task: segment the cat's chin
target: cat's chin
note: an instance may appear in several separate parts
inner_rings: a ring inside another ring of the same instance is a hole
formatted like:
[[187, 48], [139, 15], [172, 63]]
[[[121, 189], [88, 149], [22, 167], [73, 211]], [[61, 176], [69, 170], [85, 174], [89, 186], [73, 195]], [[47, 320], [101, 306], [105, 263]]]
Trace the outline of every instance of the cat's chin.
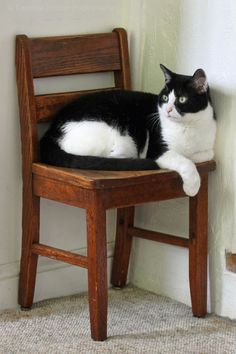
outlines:
[[166, 115], [165, 118], [172, 121], [177, 122], [181, 122], [182, 121], [182, 117], [180, 116], [170, 115]]
[[162, 119], [171, 121], [180, 123], [183, 119], [182, 119], [183, 117], [176, 112], [166, 113], [168, 112], [159, 111], [160, 113], [160, 117], [161, 115]]

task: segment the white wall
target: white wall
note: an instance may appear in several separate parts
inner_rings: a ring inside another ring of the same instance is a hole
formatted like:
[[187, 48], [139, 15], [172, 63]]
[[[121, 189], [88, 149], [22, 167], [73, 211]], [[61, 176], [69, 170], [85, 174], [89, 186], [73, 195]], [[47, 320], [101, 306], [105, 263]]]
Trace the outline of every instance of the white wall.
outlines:
[[[211, 309], [219, 314], [236, 318], [236, 274], [227, 272], [225, 266], [225, 250], [236, 251], [236, 229], [235, 225], [236, 203], [236, 166], [235, 157], [236, 141], [235, 137], [236, 131], [236, 68], [235, 64], [236, 52], [235, 42], [236, 32], [236, 2], [232, 0], [223, 1], [217, 0], [170, 0], [166, 1], [158, 0], [130, 1], [135, 8], [140, 7], [142, 11], [142, 31], [137, 32], [133, 21], [128, 22], [128, 28], [140, 45], [133, 54], [134, 58], [140, 51], [141, 59], [135, 69], [139, 74], [139, 79], [136, 83], [137, 87], [145, 91], [158, 92], [163, 84], [162, 74], [159, 68], [159, 63], [163, 63], [172, 70], [177, 72], [191, 75], [197, 67], [202, 67], [206, 70], [212, 90], [212, 96], [218, 120], [218, 131], [216, 145], [217, 172], [211, 175], [209, 181], [210, 185], [209, 198], [209, 239], [210, 297], [208, 302]], [[137, 285], [190, 304], [190, 297], [188, 283], [188, 255], [187, 250], [143, 240], [136, 240], [132, 268], [132, 281]], [[136, 223], [142, 227], [146, 227], [187, 237], [188, 230], [187, 217], [187, 202], [184, 198], [176, 201], [151, 204], [147, 206], [137, 208]]]
[[[0, 308], [14, 307], [17, 303], [17, 294], [21, 237], [21, 164], [20, 143], [14, 61], [15, 35], [24, 33], [30, 36], [54, 35], [88, 33], [109, 31], [118, 26], [122, 26], [123, 10], [123, 0], [85, 0], [36, 0], [14, 0], [8, 1], [0, 0], [0, 44], [1, 50], [0, 63], [0, 75], [1, 79], [0, 92], [1, 101], [0, 158], [1, 163], [0, 176], [0, 189], [1, 193], [0, 204]], [[44, 200], [42, 204], [42, 241], [63, 248], [71, 250], [79, 250], [82, 254], [86, 252], [86, 245], [84, 211]], [[67, 266], [58, 262], [42, 259], [40, 263], [36, 289], [36, 300], [52, 296], [57, 296], [87, 290], [86, 278], [87, 274], [85, 270]], [[83, 86], [87, 88], [92, 85], [110, 85], [111, 76], [105, 77], [101, 75], [94, 78], [84, 76], [79, 79], [73, 79], [67, 82], [63, 80], [38, 80], [36, 89], [39, 93], [44, 90], [49, 91], [54, 87], [64, 90], [74, 89]], [[108, 230], [109, 246], [109, 257], [112, 252], [112, 241], [114, 237], [114, 226], [115, 216], [114, 212], [109, 212]]]
[[[6, 1], [0, 0], [0, 31], [1, 59], [0, 72], [1, 120], [0, 139], [1, 143], [0, 158], [1, 163], [0, 178], [0, 308], [15, 307], [17, 302], [21, 223], [21, 174], [19, 130], [14, 65], [14, 38], [16, 34], [23, 33], [33, 36], [96, 32], [110, 30], [114, 27], [124, 25], [129, 32], [134, 88], [158, 93], [164, 82], [159, 67], [160, 62], [179, 72], [190, 74], [201, 65], [208, 74], [218, 118], [218, 133], [216, 147], [217, 172], [210, 178], [209, 208], [210, 268], [210, 284], [212, 309], [221, 314], [236, 318], [236, 275], [225, 271], [224, 249], [236, 250], [235, 202], [236, 198], [235, 156], [236, 72], [235, 60], [236, 14], [236, 4], [234, 0], [221, 1], [217, 0], [92, 0], [49, 0], [45, 1], [25, 0], [16, 0]], [[139, 286], [164, 294], [186, 303], [190, 303], [188, 284], [188, 263], [187, 250], [138, 239], [134, 246], [132, 268], [132, 281]], [[43, 200], [42, 207], [42, 240], [72, 250], [86, 251], [85, 234], [84, 211]], [[36, 300], [86, 290], [86, 271], [76, 268], [62, 265], [49, 260], [41, 260], [36, 292]], [[186, 220], [187, 204], [185, 198], [168, 202], [158, 203], [137, 207], [136, 222], [140, 226], [177, 234], [187, 237], [188, 225]], [[46, 88], [48, 92], [54, 87], [61, 87], [65, 85], [73, 89], [78, 85], [77, 80], [73, 79], [69, 83], [56, 80], [52, 83], [46, 80], [37, 82], [37, 91], [41, 92]], [[109, 254], [112, 254], [115, 214], [109, 212]], [[96, 84], [104, 83], [105, 77], [96, 77]], [[87, 85], [92, 85], [89, 77]]]

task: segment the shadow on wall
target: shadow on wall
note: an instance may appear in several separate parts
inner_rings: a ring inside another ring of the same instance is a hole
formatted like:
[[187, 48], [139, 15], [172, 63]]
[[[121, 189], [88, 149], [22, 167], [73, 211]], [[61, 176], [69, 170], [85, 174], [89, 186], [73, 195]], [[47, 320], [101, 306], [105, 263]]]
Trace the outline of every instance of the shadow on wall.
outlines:
[[[236, 120], [234, 117], [236, 110], [236, 92], [227, 92], [221, 88], [214, 86], [211, 90], [211, 94], [214, 108], [216, 113], [217, 125], [217, 134], [215, 148], [215, 157], [217, 164], [217, 173], [213, 174], [212, 179], [212, 197], [210, 202], [212, 218], [214, 222], [214, 237], [217, 242], [217, 235], [219, 231], [224, 235], [224, 249], [236, 251], [236, 241], [235, 239], [236, 221], [234, 217], [236, 209], [236, 201], [235, 197], [236, 193], [236, 173], [234, 161], [235, 161], [236, 141], [235, 137], [236, 131]], [[213, 207], [217, 204], [217, 208]]]
[[236, 179], [235, 162], [236, 141], [235, 137], [236, 131], [236, 120], [232, 118], [236, 109], [236, 93], [228, 92], [220, 87], [214, 86], [210, 89], [214, 108], [216, 113], [217, 125], [217, 133], [215, 149], [215, 158], [217, 165], [217, 171], [210, 176], [209, 191], [209, 266], [211, 294], [211, 303], [214, 304], [214, 311], [220, 314], [224, 311], [224, 307], [223, 302], [227, 301], [224, 288], [226, 269], [226, 261], [225, 257], [226, 251], [231, 251], [236, 252], [236, 239], [235, 237], [236, 223], [234, 216], [236, 212]]
[[161, 2], [161, 6], [157, 6], [156, 0], [153, 0], [146, 2], [145, 25], [145, 30], [142, 34], [140, 39], [141, 43], [141, 67], [140, 69], [142, 73], [140, 87], [143, 91], [147, 91], [157, 93], [164, 87], [164, 79], [163, 74], [160, 68], [160, 62], [175, 72], [177, 65], [177, 52], [181, 18], [180, 15], [180, 8], [181, 0], [173, 1], [169, 1]]

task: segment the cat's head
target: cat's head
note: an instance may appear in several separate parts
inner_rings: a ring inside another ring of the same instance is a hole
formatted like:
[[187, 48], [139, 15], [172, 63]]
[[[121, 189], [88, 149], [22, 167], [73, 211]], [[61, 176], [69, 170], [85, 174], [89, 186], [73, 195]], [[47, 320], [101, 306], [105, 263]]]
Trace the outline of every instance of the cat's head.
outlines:
[[210, 102], [209, 89], [206, 75], [203, 69], [196, 70], [193, 76], [187, 76], [174, 73], [161, 64], [160, 66], [164, 74], [165, 80], [165, 86], [159, 95], [159, 101], [158, 103], [160, 115], [165, 118], [168, 118], [172, 120], [181, 122], [186, 120], [188, 116], [193, 117], [192, 113], [196, 113], [205, 110]]

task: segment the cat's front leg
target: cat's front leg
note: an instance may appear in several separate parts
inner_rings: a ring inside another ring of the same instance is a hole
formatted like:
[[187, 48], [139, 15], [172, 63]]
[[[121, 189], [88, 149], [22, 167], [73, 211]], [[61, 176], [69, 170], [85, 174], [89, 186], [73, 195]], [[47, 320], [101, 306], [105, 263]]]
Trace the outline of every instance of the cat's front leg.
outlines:
[[189, 159], [178, 153], [173, 150], [168, 150], [155, 161], [159, 166], [161, 168], [173, 170], [179, 173], [183, 181], [183, 188], [185, 193], [189, 196], [195, 196], [198, 192], [201, 183], [199, 174], [194, 163]]

